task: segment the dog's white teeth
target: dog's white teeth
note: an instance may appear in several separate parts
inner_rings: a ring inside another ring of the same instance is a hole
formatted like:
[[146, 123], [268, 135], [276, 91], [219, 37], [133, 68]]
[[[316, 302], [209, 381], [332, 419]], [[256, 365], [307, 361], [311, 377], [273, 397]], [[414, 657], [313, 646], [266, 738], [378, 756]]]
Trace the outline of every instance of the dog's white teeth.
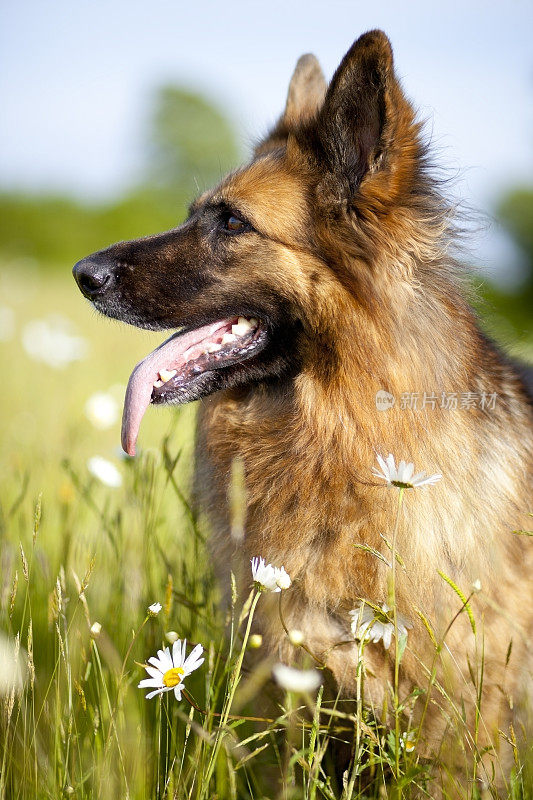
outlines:
[[207, 353], [212, 353], [217, 352], [222, 349], [222, 345], [218, 343], [212, 343], [207, 346]]
[[159, 375], [161, 380], [165, 383], [167, 382], [173, 377], [177, 374], [177, 370], [166, 370], [164, 369], [159, 371]]
[[250, 331], [253, 327], [250, 321], [243, 317], [238, 317], [238, 323], [233, 325], [231, 329], [233, 334], [237, 336], [243, 336]]
[[222, 337], [221, 344], [224, 345], [236, 341], [237, 337], [232, 333], [225, 333]]
[[154, 387], [156, 388], [160, 388], [164, 385], [164, 381], [160, 380], [156, 380], [153, 384]]
[[257, 319], [255, 318], [250, 318], [249, 322], [252, 328], [257, 328], [259, 324]]
[[186, 362], [190, 361], [192, 357], [191, 353], [192, 349], [191, 347], [190, 349], [185, 352], [184, 351], [183, 357], [185, 361]]

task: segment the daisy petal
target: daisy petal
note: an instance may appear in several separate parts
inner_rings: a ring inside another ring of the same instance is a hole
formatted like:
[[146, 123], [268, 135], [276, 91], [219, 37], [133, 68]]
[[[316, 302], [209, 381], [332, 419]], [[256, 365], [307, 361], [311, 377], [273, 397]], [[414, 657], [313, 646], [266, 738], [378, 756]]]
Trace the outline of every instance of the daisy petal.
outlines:
[[181, 640], [177, 639], [172, 646], [172, 659], [174, 667], [181, 667]]
[[418, 486], [431, 485], [437, 482], [442, 478], [442, 474], [434, 474], [420, 481], [416, 484]]
[[150, 699], [157, 695], [161, 694], [164, 692], [164, 688], [159, 688], [154, 691], [149, 693], [146, 695], [146, 699]]
[[387, 466], [385, 461], [381, 455], [377, 455], [377, 457], [378, 463], [384, 475], [387, 473]]
[[162, 687], [163, 685], [162, 681], [158, 681], [152, 678], [146, 678], [140, 681], [137, 688], [152, 687]]
[[372, 469], [373, 474], [377, 477], [387, 481], [389, 480], [388, 470], [387, 465], [381, 455], [377, 455], [378, 463], [381, 469], [381, 472], [375, 468]]
[[384, 627], [379, 623], [375, 623], [371, 628], [369, 632], [370, 640], [374, 643], [378, 643], [384, 634]]
[[171, 660], [169, 649], [165, 647], [165, 650], [158, 650], [158, 654], [161, 666], [161, 670], [163, 673], [167, 671], [173, 667], [172, 658]]
[[403, 479], [401, 478], [399, 479], [406, 483], [409, 483], [414, 472], [414, 464], [410, 462], [410, 463], [406, 464], [405, 468], [404, 469], [404, 475]]
[[152, 678], [160, 680], [161, 683], [162, 681], [163, 675], [160, 669], [157, 669], [153, 667], [148, 666], [144, 666], [147, 672]]
[[183, 666], [187, 666], [193, 662], [195, 662], [203, 652], [203, 648], [201, 644], [197, 644], [193, 649], [185, 661]]

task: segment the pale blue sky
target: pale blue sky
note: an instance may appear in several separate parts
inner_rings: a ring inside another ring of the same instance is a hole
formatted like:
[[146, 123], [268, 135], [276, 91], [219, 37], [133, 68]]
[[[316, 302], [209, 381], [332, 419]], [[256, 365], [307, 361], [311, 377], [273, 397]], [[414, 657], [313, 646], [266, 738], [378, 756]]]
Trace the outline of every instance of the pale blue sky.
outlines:
[[[174, 81], [202, 89], [227, 110], [238, 126], [244, 146], [274, 121], [284, 102], [288, 81], [298, 55], [311, 51], [317, 55], [328, 78], [351, 43], [361, 32], [381, 26], [393, 41], [398, 75], [423, 116], [428, 118], [440, 164], [462, 172], [459, 195], [481, 210], [489, 211], [502, 188], [520, 181], [533, 183], [533, 2], [518, 0], [504, 2], [398, 2], [383, 0], [379, 3], [303, 0], [259, 3], [201, 0], [197, 2], [68, 0], [2, 0], [0, 27], [0, 97], [2, 108], [0, 127], [0, 186], [66, 190], [84, 198], [96, 198], [120, 191], [138, 175], [148, 103], [153, 88], [165, 81]], [[495, 231], [479, 247], [487, 260], [503, 246]]]

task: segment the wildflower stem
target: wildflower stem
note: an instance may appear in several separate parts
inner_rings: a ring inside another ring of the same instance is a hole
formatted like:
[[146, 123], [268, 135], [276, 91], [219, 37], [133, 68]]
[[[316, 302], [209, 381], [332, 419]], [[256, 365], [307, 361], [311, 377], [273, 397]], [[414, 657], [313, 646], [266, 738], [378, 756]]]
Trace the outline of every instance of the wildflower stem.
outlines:
[[[394, 631], [395, 653], [394, 666], [394, 705], [395, 727], [395, 777], [398, 782], [400, 775], [400, 726], [399, 703], [399, 666], [400, 660], [398, 630], [398, 620], [396, 598], [397, 538], [404, 488], [399, 489], [397, 510], [392, 543], [392, 557], [391, 588]], [[401, 800], [402, 791], [399, 787], [399, 799]]]

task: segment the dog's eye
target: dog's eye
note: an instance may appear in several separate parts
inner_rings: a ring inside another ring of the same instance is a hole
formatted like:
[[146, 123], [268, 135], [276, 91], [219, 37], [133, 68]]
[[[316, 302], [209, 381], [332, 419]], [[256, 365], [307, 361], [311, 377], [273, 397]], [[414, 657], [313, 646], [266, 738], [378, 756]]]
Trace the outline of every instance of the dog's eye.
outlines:
[[224, 220], [224, 229], [233, 233], [242, 232], [245, 230], [249, 229], [249, 225], [243, 220], [239, 217], [234, 214], [228, 214]]

